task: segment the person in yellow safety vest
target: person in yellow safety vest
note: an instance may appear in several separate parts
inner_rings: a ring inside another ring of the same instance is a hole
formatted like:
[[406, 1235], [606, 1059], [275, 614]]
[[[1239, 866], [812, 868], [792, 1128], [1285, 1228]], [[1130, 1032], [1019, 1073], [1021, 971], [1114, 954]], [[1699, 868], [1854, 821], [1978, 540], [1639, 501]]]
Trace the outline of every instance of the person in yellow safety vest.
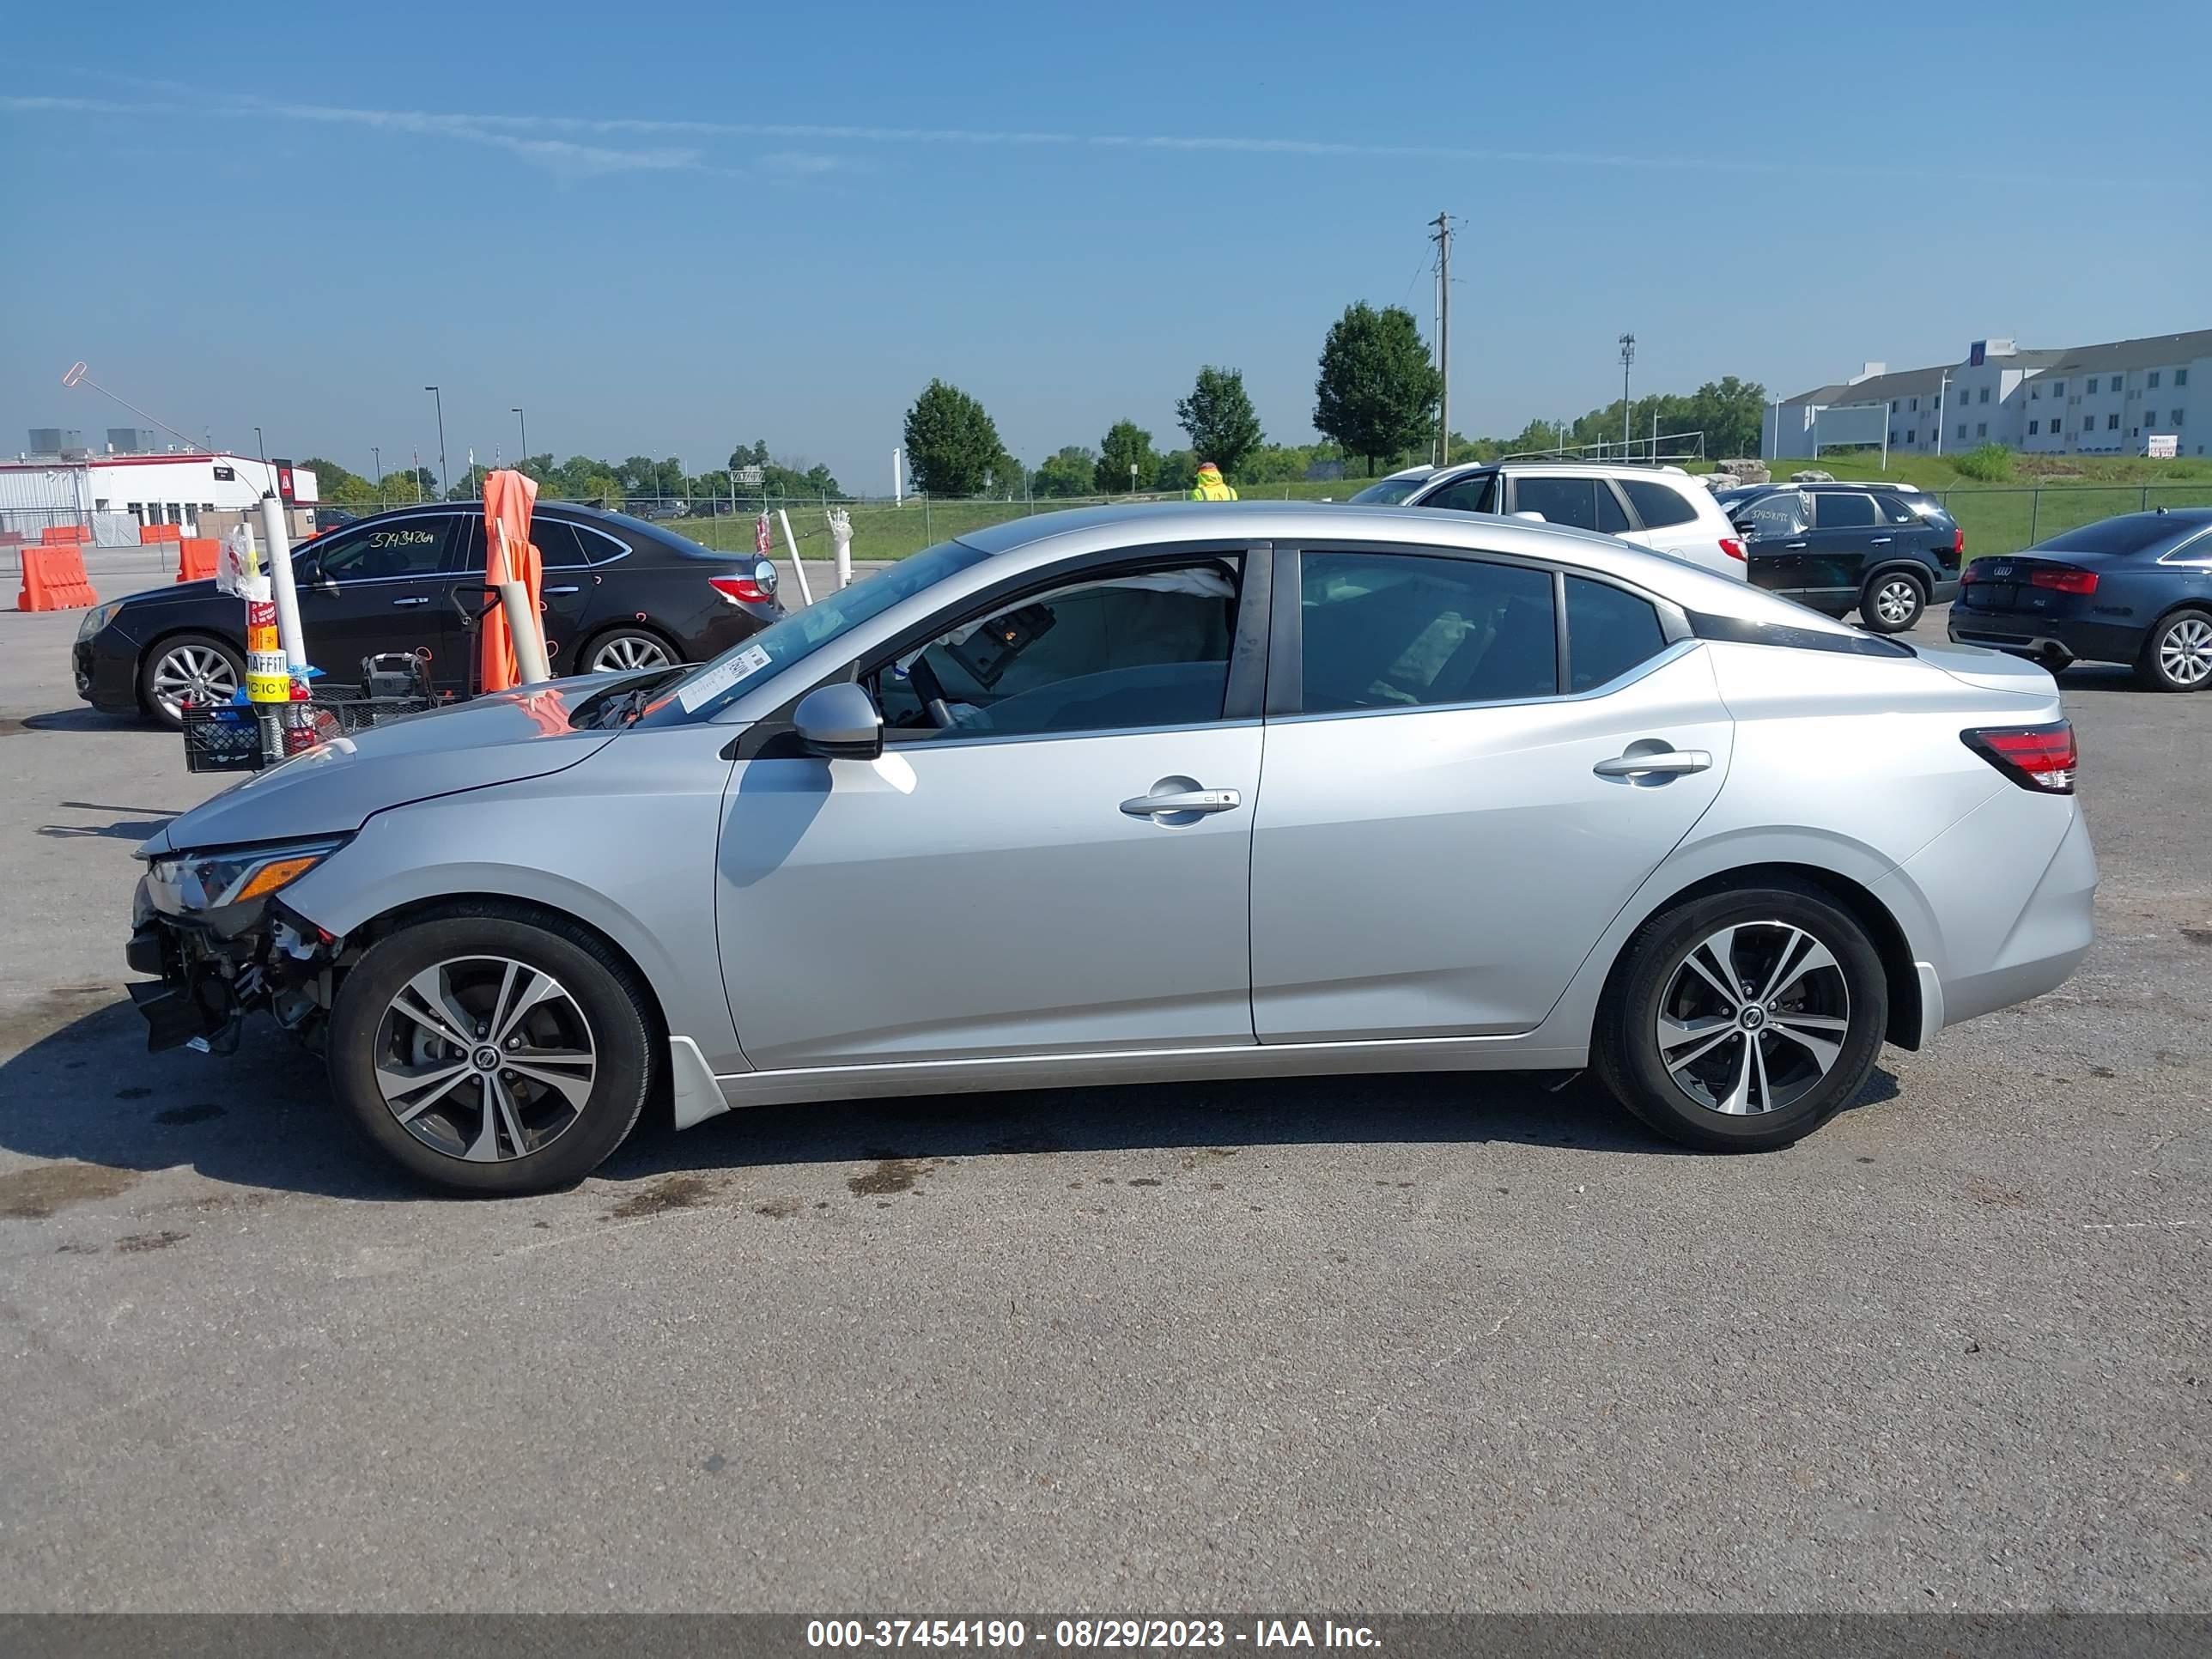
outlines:
[[1191, 492], [1190, 499], [1195, 501], [1237, 501], [1238, 497], [1236, 490], [1224, 480], [1217, 465], [1210, 461], [1200, 465], [1197, 471], [1195, 486]]

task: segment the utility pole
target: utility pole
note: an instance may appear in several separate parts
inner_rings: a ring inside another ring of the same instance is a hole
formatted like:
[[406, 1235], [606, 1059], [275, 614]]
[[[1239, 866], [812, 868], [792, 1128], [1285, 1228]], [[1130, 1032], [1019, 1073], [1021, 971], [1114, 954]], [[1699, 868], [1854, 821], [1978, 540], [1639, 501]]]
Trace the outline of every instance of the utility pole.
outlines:
[[1632, 441], [1631, 430], [1630, 376], [1636, 348], [1636, 340], [1632, 332], [1626, 332], [1619, 339], [1620, 361], [1623, 368], [1624, 385], [1623, 444], [1622, 459], [1627, 459]]
[[520, 406], [514, 406], [511, 411], [517, 414], [521, 439], [522, 451], [519, 465], [526, 462], [529, 457], [526, 432], [526, 420], [524, 410]]
[[1441, 211], [1431, 222], [1437, 247], [1437, 289], [1438, 368], [1440, 386], [1438, 432], [1436, 450], [1437, 466], [1449, 465], [1450, 422], [1449, 410], [1449, 298], [1451, 227], [1449, 215]]
[[384, 505], [381, 482], [380, 447], [372, 446], [372, 453], [375, 475], [375, 485], [380, 509]]
[[1943, 452], [1943, 424], [1948, 416], [1947, 397], [1950, 371], [1944, 370], [1941, 378], [1936, 407], [1937, 412], [1935, 453], [1940, 457]]
[[436, 411], [439, 438], [439, 491], [442, 496], [450, 487], [449, 475], [442, 422], [442, 402], [441, 387], [435, 385], [425, 386], [424, 390], [432, 393]]

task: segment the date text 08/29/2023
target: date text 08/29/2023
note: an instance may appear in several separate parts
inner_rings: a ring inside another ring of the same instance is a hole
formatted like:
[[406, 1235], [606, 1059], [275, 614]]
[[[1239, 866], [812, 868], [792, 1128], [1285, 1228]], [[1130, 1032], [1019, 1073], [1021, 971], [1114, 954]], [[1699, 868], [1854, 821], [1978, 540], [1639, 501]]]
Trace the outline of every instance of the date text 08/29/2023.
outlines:
[[1264, 1649], [1370, 1649], [1380, 1645], [1378, 1635], [1368, 1626], [1300, 1619], [1255, 1619], [1243, 1627], [1218, 1618], [1130, 1618], [1037, 1620], [1034, 1624], [1015, 1619], [846, 1619], [808, 1620], [806, 1644], [814, 1649], [970, 1648], [1010, 1651], [1031, 1645], [1057, 1650], [1180, 1650], [1219, 1649], [1237, 1645]]

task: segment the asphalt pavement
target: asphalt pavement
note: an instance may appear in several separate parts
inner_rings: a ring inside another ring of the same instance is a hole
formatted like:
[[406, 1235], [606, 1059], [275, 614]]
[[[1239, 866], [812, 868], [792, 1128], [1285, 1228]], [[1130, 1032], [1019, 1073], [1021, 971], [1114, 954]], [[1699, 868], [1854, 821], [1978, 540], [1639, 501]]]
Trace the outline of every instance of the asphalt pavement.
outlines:
[[2096, 951], [2060, 992], [1948, 1032], [1920, 1055], [1891, 1049], [1857, 1106], [1789, 1152], [1732, 1159], [1686, 1154], [1641, 1131], [1589, 1085], [1430, 1076], [1121, 1089], [761, 1109], [639, 1139], [575, 1191], [497, 1204], [425, 1199], [368, 1156], [329, 1108], [319, 1067], [264, 1026], [233, 1059], [148, 1053], [122, 990], [132, 844], [224, 781], [185, 775], [177, 738], [82, 711], [65, 657], [76, 617], [0, 615], [0, 1609], [1071, 1611], [1170, 1613], [1229, 1609], [2200, 1609], [2208, 1607], [2208, 1151], [2212, 1151], [2211, 697], [2150, 696], [2103, 668], [2063, 677], [2104, 875]]

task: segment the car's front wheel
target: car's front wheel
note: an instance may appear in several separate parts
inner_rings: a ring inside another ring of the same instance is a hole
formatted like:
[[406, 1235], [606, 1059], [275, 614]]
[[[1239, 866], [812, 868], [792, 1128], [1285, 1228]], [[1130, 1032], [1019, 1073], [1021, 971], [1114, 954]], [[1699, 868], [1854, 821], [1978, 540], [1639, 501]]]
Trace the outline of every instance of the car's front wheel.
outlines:
[[2177, 692], [2199, 690], [2212, 684], [2212, 615], [2196, 610], [2182, 610], [2163, 618], [2148, 631], [2135, 666], [2137, 681], [2149, 689]]
[[1864, 585], [1859, 606], [1862, 620], [1870, 631], [1890, 635], [1911, 629], [1919, 619], [1926, 605], [1927, 590], [1917, 578], [1905, 571], [1879, 572]]
[[181, 708], [187, 702], [202, 708], [229, 703], [244, 680], [245, 662], [234, 647], [215, 635], [189, 632], [165, 638], [144, 653], [139, 666], [138, 688], [142, 706], [154, 720], [175, 730], [181, 726]]
[[373, 1143], [417, 1176], [447, 1189], [477, 1194], [516, 1194], [569, 1186], [592, 1171], [619, 1146], [639, 1118], [651, 1083], [653, 1044], [643, 990], [628, 967], [591, 933], [558, 918], [497, 906], [464, 906], [404, 925], [374, 944], [346, 976], [332, 1011], [327, 1060], [336, 1097]]
[[1633, 1114], [1668, 1138], [1709, 1151], [1764, 1151], [1788, 1146], [1822, 1125], [1859, 1091], [1874, 1066], [1887, 1022], [1887, 982], [1878, 954], [1858, 921], [1815, 888], [1778, 881], [1679, 903], [1646, 923], [1632, 941], [1610, 985], [1593, 1038], [1593, 1063], [1603, 1081]]

